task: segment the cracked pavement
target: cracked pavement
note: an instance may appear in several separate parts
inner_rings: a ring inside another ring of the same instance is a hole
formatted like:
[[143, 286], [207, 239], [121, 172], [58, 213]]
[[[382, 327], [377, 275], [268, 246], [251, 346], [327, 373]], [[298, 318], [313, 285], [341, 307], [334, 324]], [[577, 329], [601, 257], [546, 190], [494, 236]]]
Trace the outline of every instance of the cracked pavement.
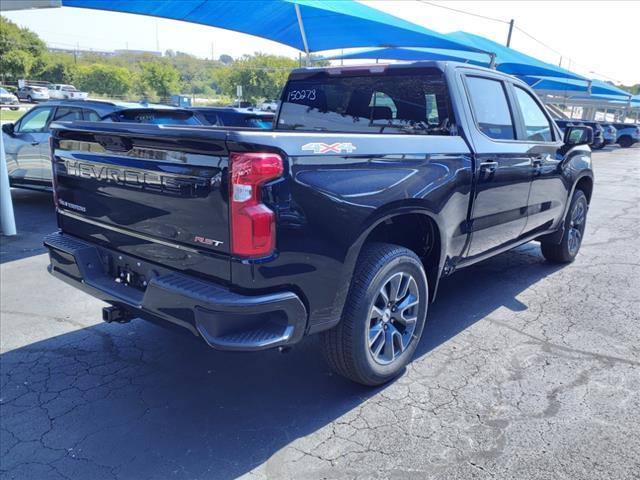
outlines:
[[198, 341], [139, 320], [123, 325], [106, 325], [99, 320], [102, 303], [48, 276], [40, 238], [55, 229], [50, 195], [13, 190], [20, 236], [2, 239], [0, 349], [0, 477], [8, 479], [211, 479], [215, 478], [396, 479], [496, 478], [505, 479], [640, 479], [640, 453], [640, 148], [608, 149], [594, 153], [596, 184], [581, 253], [573, 264], [562, 267], [545, 263], [535, 242], [454, 274], [443, 282], [415, 358], [403, 376], [385, 387], [368, 390], [329, 373], [313, 336], [285, 355], [272, 351], [242, 354], [211, 351]]

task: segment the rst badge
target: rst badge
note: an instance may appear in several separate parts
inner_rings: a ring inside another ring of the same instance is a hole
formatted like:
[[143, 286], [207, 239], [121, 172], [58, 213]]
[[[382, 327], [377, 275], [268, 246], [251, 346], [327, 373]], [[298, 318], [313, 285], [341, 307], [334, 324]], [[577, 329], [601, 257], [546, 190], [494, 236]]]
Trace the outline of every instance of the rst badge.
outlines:
[[357, 149], [355, 145], [350, 142], [339, 142], [330, 144], [324, 143], [315, 142], [311, 143], [307, 143], [300, 148], [304, 151], [311, 151], [315, 154], [330, 153], [351, 153]]

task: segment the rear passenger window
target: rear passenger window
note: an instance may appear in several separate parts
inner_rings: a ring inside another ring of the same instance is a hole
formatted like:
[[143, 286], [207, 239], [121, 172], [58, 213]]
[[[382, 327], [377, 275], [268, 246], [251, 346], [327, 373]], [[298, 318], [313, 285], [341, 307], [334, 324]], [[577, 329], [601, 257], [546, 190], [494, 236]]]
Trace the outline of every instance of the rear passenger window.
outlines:
[[95, 111], [86, 109], [83, 109], [83, 117], [85, 121], [97, 122], [100, 121], [100, 117]]
[[498, 139], [515, 139], [514, 126], [504, 87], [501, 81], [477, 77], [467, 77], [467, 83], [473, 112], [479, 129], [485, 134], [491, 138]]
[[78, 108], [64, 107], [58, 107], [55, 114], [53, 121], [73, 121], [82, 120], [82, 110]]
[[522, 113], [525, 125], [527, 140], [534, 141], [549, 142], [553, 141], [553, 136], [551, 126], [547, 117], [544, 113], [539, 105], [528, 92], [516, 86], [515, 88], [516, 96], [518, 102]]

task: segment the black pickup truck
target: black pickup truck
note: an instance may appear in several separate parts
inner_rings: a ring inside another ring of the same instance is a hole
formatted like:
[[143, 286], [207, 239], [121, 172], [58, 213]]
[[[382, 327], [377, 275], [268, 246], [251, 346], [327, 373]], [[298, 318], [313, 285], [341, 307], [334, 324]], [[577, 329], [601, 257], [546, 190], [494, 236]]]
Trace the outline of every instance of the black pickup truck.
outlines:
[[410, 360], [424, 329], [428, 304], [434, 300], [442, 276], [534, 239], [541, 242], [543, 256], [552, 262], [571, 262], [579, 251], [593, 186], [590, 148], [592, 130], [584, 126], [568, 126], [563, 136], [533, 92], [522, 81], [491, 70], [455, 63], [423, 63], [293, 70], [283, 92], [275, 124], [272, 130], [80, 122], [54, 124], [51, 146], [59, 231], [44, 239], [50, 253], [50, 273], [111, 305], [102, 311], [105, 321], [126, 321], [133, 317], [182, 326], [217, 349], [244, 351], [295, 345], [306, 335], [321, 333], [321, 347], [332, 369], [361, 384], [378, 385], [395, 377]]

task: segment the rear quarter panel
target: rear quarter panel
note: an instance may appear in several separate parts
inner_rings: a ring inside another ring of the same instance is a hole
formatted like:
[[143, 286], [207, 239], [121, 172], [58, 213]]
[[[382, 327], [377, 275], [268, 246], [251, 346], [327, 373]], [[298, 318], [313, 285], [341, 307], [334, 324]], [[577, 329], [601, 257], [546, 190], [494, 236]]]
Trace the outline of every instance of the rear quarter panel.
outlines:
[[[377, 224], [399, 213], [419, 212], [434, 218], [443, 239], [441, 260], [461, 253], [467, 237], [464, 228], [468, 210], [472, 179], [471, 157], [467, 146], [462, 137], [403, 135], [376, 135], [279, 132], [231, 132], [229, 150], [257, 149], [278, 151], [285, 159], [285, 178], [272, 184], [266, 191], [277, 214], [277, 257], [262, 263], [254, 263], [250, 270], [240, 262], [232, 262], [232, 280], [235, 285], [246, 288], [258, 285], [267, 288], [289, 282], [292, 289], [304, 294], [310, 313], [311, 329], [324, 324], [331, 324], [339, 319], [357, 256], [367, 235]], [[312, 144], [334, 145], [350, 143], [351, 154], [344, 146], [340, 152], [313, 153]]]

